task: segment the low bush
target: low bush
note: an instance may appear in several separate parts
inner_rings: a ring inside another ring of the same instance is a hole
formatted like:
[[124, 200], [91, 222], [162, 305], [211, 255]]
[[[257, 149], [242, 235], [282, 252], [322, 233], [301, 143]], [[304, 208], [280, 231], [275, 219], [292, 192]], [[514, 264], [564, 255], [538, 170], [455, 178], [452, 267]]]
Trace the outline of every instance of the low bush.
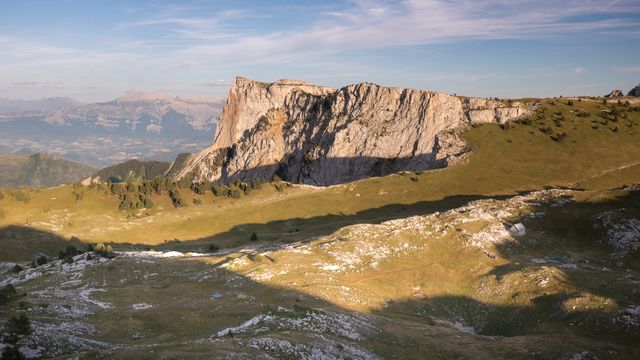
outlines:
[[24, 336], [28, 336], [32, 334], [31, 322], [30, 321], [26, 314], [22, 313], [17, 316], [12, 316], [6, 323], [3, 336], [3, 340], [7, 343], [12, 344], [16, 344], [20, 338]]
[[28, 203], [30, 200], [30, 198], [28, 194], [22, 191], [18, 190], [13, 192], [13, 196], [15, 200], [25, 203]]
[[561, 133], [555, 133], [550, 136], [550, 138], [554, 141], [558, 142], [561, 141], [567, 137], [566, 131]]
[[3, 349], [1, 357], [2, 360], [24, 360], [25, 356], [19, 351], [19, 347], [15, 345], [10, 345], [12, 346], [7, 346]]
[[180, 195], [180, 193], [176, 190], [172, 190], [169, 192], [169, 196], [175, 208], [185, 207], [186, 205], [185, 201], [184, 200]]
[[43, 256], [38, 257], [36, 261], [37, 265], [40, 266], [46, 264], [47, 264], [48, 260], [46, 256], [43, 255]]
[[12, 300], [17, 294], [17, 292], [14, 286], [10, 284], [9, 284], [1, 288], [0, 289], [0, 306], [5, 304]]
[[68, 245], [64, 250], [60, 250], [58, 257], [61, 259], [71, 258], [78, 255], [82, 253], [81, 251], [74, 246], [72, 245]]

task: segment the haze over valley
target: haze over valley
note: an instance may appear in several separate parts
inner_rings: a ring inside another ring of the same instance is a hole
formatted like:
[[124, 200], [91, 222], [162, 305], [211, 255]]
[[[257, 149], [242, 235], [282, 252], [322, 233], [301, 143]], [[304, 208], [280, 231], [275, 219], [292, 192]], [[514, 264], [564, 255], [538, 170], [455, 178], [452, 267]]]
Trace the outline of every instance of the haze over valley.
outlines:
[[81, 104], [70, 99], [45, 99], [38, 101], [19, 101], [0, 100], [0, 145], [5, 152], [12, 150], [25, 154], [44, 152], [97, 167], [111, 165], [134, 158], [171, 161], [180, 153], [197, 151], [206, 145], [211, 139], [223, 100], [203, 97], [180, 98], [161, 93], [143, 93], [129, 91], [120, 97], [107, 103]]

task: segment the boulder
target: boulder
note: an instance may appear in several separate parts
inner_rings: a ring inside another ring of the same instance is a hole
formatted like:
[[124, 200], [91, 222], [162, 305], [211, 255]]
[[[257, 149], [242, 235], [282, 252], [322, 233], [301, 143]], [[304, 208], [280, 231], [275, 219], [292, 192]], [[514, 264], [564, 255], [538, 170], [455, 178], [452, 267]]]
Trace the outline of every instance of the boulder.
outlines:
[[510, 235], [514, 237], [521, 237], [526, 235], [526, 227], [521, 223], [517, 223], [510, 227], [509, 230]]

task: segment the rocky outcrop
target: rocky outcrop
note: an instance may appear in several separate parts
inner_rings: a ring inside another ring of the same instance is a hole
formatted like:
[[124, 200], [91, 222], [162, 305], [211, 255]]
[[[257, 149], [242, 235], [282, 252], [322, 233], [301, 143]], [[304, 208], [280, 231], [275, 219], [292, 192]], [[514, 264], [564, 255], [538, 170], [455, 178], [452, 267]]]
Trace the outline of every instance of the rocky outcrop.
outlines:
[[275, 175], [292, 182], [320, 185], [328, 185], [405, 170], [416, 171], [443, 167], [467, 153], [468, 148], [454, 130], [476, 123], [503, 123], [529, 113], [532, 107], [521, 103], [459, 97], [430, 91], [383, 87], [368, 83], [352, 85], [336, 90], [296, 81], [282, 80], [269, 84], [236, 77], [222, 113], [213, 145], [190, 158], [177, 177], [190, 175], [196, 180], [216, 180], [227, 181], [239, 178], [246, 180], [257, 178], [270, 179]]
[[621, 90], [617, 89], [615, 90], [613, 90], [608, 94], [604, 96], [609, 98], [612, 97], [620, 97], [624, 96], [623, 92]]
[[627, 95], [628, 96], [640, 97], [640, 84], [630, 90]]

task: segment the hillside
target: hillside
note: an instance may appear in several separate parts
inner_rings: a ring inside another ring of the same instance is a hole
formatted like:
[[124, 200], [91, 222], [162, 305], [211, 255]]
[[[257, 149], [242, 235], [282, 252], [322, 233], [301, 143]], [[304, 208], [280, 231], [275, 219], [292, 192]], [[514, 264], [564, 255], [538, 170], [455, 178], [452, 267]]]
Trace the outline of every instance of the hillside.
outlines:
[[160, 176], [164, 176], [170, 165], [169, 163], [157, 161], [142, 161], [135, 159], [133, 159], [128, 161], [101, 169], [89, 176], [96, 181], [113, 181], [111, 182], [124, 181], [131, 172], [147, 180]]
[[[241, 243], [255, 231], [272, 240], [278, 239], [288, 230], [287, 219], [295, 219], [302, 224], [299, 233], [287, 234], [287, 238], [299, 240], [352, 223], [379, 221], [429, 212], [451, 203], [460, 204], [474, 197], [510, 195], [551, 186], [603, 189], [639, 182], [637, 168], [640, 155], [640, 133], [636, 129], [640, 121], [637, 105], [602, 104], [600, 100], [543, 100], [537, 112], [526, 121], [512, 123], [507, 126], [496, 124], [482, 124], [461, 131], [460, 135], [472, 151], [464, 161], [452, 167], [402, 176], [396, 175], [362, 180], [348, 185], [323, 188], [294, 187], [281, 194], [268, 187], [240, 201], [213, 197], [210, 191], [205, 195], [194, 194], [188, 189], [181, 192], [188, 206], [180, 209], [174, 209], [167, 194], [151, 194], [155, 208], [138, 211], [139, 219], [131, 221], [118, 208], [118, 196], [106, 196], [103, 191], [85, 189], [84, 201], [76, 201], [70, 188], [52, 189], [33, 194], [30, 204], [4, 202], [5, 218], [0, 224], [23, 224], [28, 218], [32, 226], [67, 237], [74, 235], [88, 241], [111, 241], [160, 244], [168, 239], [199, 240], [215, 239], [225, 246]], [[202, 199], [202, 205], [192, 205], [193, 198]], [[72, 222], [73, 226], [65, 226], [67, 219], [84, 219]], [[566, 132], [566, 137], [554, 139], [555, 134]], [[49, 208], [51, 212], [41, 213], [41, 208]], [[65, 213], [63, 217], [55, 208]], [[607, 120], [602, 115], [616, 120]]]
[[347, 86], [337, 90], [292, 80], [282, 80], [269, 84], [238, 77], [234, 81], [221, 115], [219, 125], [213, 145], [190, 158], [178, 176], [188, 176], [197, 180], [218, 180], [227, 182], [236, 180], [271, 179], [276, 175], [291, 182], [318, 185], [329, 185], [401, 171], [419, 171], [443, 167], [458, 160], [468, 152], [466, 145], [453, 131], [473, 124], [486, 123], [504, 123], [530, 113], [535, 105], [512, 101], [504, 102], [473, 98], [465, 98], [429, 91], [383, 87], [368, 83]]
[[[8, 300], [7, 309], [29, 308], [34, 334], [22, 342], [24, 349], [38, 349], [40, 355], [121, 358], [165, 357], [170, 358], [235, 357], [387, 359], [395, 356], [422, 360], [427, 353], [436, 358], [521, 359], [637, 359], [639, 355], [636, 344], [640, 331], [640, 274], [638, 208], [640, 176], [640, 110], [637, 103], [583, 99], [545, 99], [530, 116], [505, 124], [476, 124], [456, 131], [471, 150], [458, 164], [437, 170], [395, 174], [326, 187], [267, 183], [237, 197], [215, 196], [208, 184], [176, 183], [172, 191], [179, 192], [184, 206], [176, 208], [166, 190], [148, 192], [153, 207], [120, 210], [122, 189], [114, 191], [101, 184], [22, 192], [31, 197], [28, 203], [19, 201], [16, 193], [2, 193], [0, 227], [1, 260], [20, 263], [24, 269], [16, 273], [7, 262], [0, 274], [0, 285], [11, 283], [25, 296]], [[57, 254], [71, 243], [81, 248], [100, 242], [111, 243], [116, 258], [84, 253], [59, 260]], [[52, 256], [46, 264], [31, 268], [28, 262], [40, 255]], [[509, 226], [523, 222], [525, 234], [510, 233]], [[132, 183], [126, 194], [132, 195], [146, 183]]]
[[96, 170], [86, 165], [70, 161], [43, 153], [38, 153], [29, 156], [21, 155], [0, 155], [0, 186], [20, 186], [24, 185], [37, 188], [42, 187], [50, 187], [62, 184], [76, 182], [84, 178]]

